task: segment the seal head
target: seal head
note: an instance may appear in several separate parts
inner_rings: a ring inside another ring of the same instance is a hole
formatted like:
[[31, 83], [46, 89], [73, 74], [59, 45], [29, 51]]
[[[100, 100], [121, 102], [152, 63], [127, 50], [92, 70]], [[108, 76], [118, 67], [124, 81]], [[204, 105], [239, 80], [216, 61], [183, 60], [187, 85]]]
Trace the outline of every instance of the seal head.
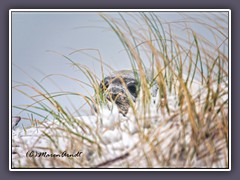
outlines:
[[119, 71], [115, 72], [108, 76], [103, 79], [99, 86], [107, 100], [114, 102], [117, 105], [119, 112], [125, 116], [127, 113], [130, 106], [130, 101], [131, 99], [134, 103], [135, 102], [138, 95], [139, 89], [139, 84], [133, 72], [134, 71], [129, 71], [125, 70], [123, 71]]

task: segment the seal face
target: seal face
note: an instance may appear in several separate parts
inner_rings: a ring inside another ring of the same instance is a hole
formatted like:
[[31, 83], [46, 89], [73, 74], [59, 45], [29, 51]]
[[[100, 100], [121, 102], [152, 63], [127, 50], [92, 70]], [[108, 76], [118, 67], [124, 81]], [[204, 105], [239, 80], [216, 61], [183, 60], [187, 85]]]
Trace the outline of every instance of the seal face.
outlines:
[[135, 102], [138, 95], [139, 89], [139, 83], [136, 79], [133, 72], [131, 71], [119, 71], [115, 72], [109, 76], [105, 77], [102, 81], [99, 86], [107, 100], [114, 102], [117, 105], [119, 112], [125, 116], [127, 113], [130, 106], [130, 99], [134, 102]]

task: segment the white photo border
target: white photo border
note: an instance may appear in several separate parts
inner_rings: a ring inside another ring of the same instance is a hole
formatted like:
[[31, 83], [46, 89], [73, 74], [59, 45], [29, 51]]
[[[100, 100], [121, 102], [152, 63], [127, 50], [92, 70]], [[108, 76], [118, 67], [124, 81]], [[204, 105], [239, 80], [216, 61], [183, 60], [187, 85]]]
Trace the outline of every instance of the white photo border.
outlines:
[[[10, 9], [9, 12], [9, 171], [231, 171], [231, 42], [231, 9]], [[127, 168], [102, 168], [98, 169], [90, 168], [71, 168], [73, 169], [67, 168], [12, 168], [12, 130], [11, 126], [12, 122], [11, 120], [12, 116], [12, 12], [228, 12], [228, 31], [229, 29], [228, 35], [229, 39], [228, 48], [228, 57], [229, 61], [228, 70], [229, 74], [228, 81], [229, 85], [228, 90], [229, 94], [228, 95], [228, 101], [229, 121], [229, 125], [228, 129], [229, 137], [228, 166], [228, 168]]]

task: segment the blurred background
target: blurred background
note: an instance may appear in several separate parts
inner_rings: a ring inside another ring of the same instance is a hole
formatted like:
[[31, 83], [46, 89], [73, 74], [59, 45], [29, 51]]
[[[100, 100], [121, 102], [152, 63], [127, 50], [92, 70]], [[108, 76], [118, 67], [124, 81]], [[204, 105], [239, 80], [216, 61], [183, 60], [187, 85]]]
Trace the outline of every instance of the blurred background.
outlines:
[[[12, 64], [11, 68], [12, 72], [12, 106], [23, 107], [33, 103], [29, 97], [14, 89], [15, 86], [21, 84], [29, 84], [36, 88], [34, 80], [40, 83], [50, 93], [63, 91], [76, 92], [89, 96], [93, 95], [93, 88], [86, 86], [81, 86], [77, 82], [66, 77], [75, 78], [88, 83], [88, 81], [84, 74], [76, 68], [65, 58], [62, 55], [68, 56], [74, 61], [86, 66], [90, 69], [101, 79], [102, 75], [100, 63], [93, 58], [101, 59], [115, 70], [131, 69], [129, 58], [116, 34], [112, 31], [107, 23], [100, 17], [98, 12], [12, 12], [12, 27], [11, 31], [12, 35], [12, 47], [11, 51], [12, 55]], [[213, 18], [219, 18], [228, 19], [227, 12], [170, 12], [154, 12], [164, 22], [169, 22], [173, 23], [188, 20], [188, 26], [206, 38], [210, 41], [216, 41], [212, 32], [195, 21], [197, 20], [211, 24], [211, 18], [206, 19], [206, 14]], [[80, 96], [69, 95], [64, 97], [59, 97], [58, 102], [65, 108], [77, 116], [85, 114], [90, 114], [90, 109], [88, 105], [84, 105], [86, 101]], [[32, 113], [12, 107], [12, 115], [30, 118]], [[31, 88], [23, 86], [19, 89], [30, 96], [35, 94]], [[186, 29], [182, 28], [175, 28], [177, 34], [181, 36]], [[118, 13], [112, 12], [106, 12], [103, 14], [108, 14], [115, 18], [119, 18]], [[132, 20], [131, 16], [125, 16], [128, 21]], [[22, 123], [27, 125], [27, 122], [23, 121]], [[226, 48], [225, 52], [228, 53], [228, 49]], [[35, 114], [33, 118], [38, 118]], [[104, 74], [108, 74], [107, 70]]]

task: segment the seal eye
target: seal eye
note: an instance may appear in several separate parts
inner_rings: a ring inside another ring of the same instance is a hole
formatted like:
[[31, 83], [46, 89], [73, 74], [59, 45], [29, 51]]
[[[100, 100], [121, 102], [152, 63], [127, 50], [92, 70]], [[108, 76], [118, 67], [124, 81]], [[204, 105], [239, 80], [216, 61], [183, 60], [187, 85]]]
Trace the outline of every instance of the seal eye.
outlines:
[[109, 78], [105, 78], [100, 84], [101, 85], [99, 85], [101, 90], [104, 91], [109, 87]]
[[127, 87], [129, 91], [132, 95], [136, 95], [136, 85], [134, 84], [129, 84]]

